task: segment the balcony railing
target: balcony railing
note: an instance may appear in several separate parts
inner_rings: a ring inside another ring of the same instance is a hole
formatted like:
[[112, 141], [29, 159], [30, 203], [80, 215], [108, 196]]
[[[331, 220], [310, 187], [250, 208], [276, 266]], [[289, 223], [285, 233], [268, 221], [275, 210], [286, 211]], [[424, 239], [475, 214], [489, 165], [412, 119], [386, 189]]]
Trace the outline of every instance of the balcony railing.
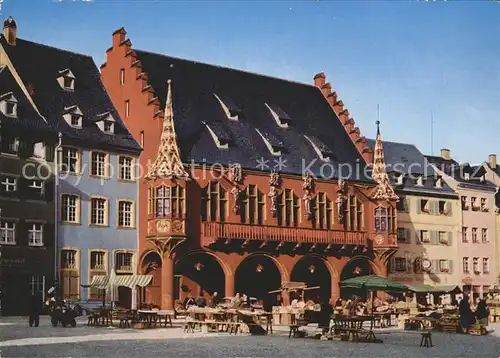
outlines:
[[370, 234], [365, 232], [355, 232], [301, 228], [272, 226], [256, 226], [243, 224], [208, 222], [202, 223], [202, 232], [204, 237], [208, 239], [215, 239], [219, 238], [270, 241], [299, 242], [318, 244], [322, 243], [327, 244], [337, 244], [366, 245]]

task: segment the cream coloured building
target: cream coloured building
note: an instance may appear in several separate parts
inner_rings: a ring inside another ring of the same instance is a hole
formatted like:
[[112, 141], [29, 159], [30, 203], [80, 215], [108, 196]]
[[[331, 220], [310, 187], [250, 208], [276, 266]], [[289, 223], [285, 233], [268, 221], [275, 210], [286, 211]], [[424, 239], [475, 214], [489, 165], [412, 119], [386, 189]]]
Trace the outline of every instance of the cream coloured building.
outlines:
[[[497, 156], [494, 154], [490, 154], [488, 157], [488, 161], [483, 164], [486, 171], [486, 179], [496, 184], [497, 192], [495, 198], [496, 228], [495, 239], [497, 249], [497, 253], [496, 260], [498, 268], [498, 272], [500, 273], [500, 165], [497, 160]], [[500, 285], [500, 274], [498, 277], [497, 284]]]
[[[460, 208], [458, 196], [434, 170], [425, 157], [414, 145], [402, 143], [384, 142], [384, 151], [387, 168], [394, 190], [399, 197], [398, 218], [398, 239], [399, 249], [391, 259], [389, 267], [389, 276], [393, 279], [406, 284], [427, 284], [435, 286], [458, 285], [461, 262], [457, 260], [457, 246], [460, 228]], [[369, 139], [369, 144], [373, 146], [373, 141]]]
[[499, 268], [497, 261], [496, 225], [495, 202], [496, 185], [491, 181], [487, 180], [484, 166], [471, 166], [467, 164], [459, 164], [451, 158], [450, 151], [442, 148], [440, 157], [426, 157], [449, 186], [455, 190], [460, 197], [461, 227], [461, 237], [457, 244], [458, 252], [458, 259], [462, 263], [457, 271], [459, 281], [464, 292], [472, 293], [472, 297], [476, 298], [481, 296], [497, 283]]

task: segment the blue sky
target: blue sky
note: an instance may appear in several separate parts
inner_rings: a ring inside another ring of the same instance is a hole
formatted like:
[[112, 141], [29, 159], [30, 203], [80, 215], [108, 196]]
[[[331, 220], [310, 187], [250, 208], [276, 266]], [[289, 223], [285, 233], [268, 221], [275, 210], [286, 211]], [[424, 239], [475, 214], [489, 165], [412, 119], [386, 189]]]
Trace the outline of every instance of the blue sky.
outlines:
[[111, 33], [124, 25], [134, 47], [175, 56], [247, 70], [312, 84], [314, 74], [323, 70], [360, 128], [363, 136], [374, 137], [378, 103], [384, 139], [415, 144], [425, 154], [431, 154], [431, 116], [434, 117], [434, 155], [442, 148], [449, 148], [454, 158], [463, 162], [477, 163], [486, 160], [489, 153], [500, 153], [500, 4], [493, 1], [369, 1], [214, 1], [94, 0], [89, 2], [64, 0], [3, 0], [1, 17], [12, 16], [17, 20], [19, 37], [92, 55], [99, 66], [105, 61], [104, 52], [111, 44]]

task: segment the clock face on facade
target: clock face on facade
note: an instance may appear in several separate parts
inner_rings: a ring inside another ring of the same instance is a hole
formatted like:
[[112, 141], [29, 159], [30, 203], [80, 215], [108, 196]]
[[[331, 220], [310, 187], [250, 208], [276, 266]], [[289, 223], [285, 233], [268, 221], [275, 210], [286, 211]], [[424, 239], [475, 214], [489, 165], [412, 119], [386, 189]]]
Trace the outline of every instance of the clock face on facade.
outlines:
[[432, 264], [430, 260], [426, 259], [425, 258], [422, 262], [422, 268], [425, 270], [427, 270], [431, 268]]

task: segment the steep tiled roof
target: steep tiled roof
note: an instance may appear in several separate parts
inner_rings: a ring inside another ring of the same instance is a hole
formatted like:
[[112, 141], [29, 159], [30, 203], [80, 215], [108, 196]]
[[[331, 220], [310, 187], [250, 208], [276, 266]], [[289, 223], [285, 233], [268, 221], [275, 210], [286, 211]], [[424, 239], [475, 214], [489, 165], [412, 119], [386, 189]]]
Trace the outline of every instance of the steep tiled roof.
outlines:
[[[467, 163], [461, 164], [452, 159], [447, 159], [437, 156], [426, 156], [427, 160], [434, 165], [440, 170], [451, 177], [458, 182], [461, 187], [469, 187], [482, 188], [491, 190], [495, 188], [495, 184], [489, 181], [484, 179], [485, 170], [483, 165], [473, 166]], [[465, 178], [467, 174], [470, 178]]]
[[[46, 118], [48, 123], [63, 134], [63, 141], [70, 140], [83, 146], [94, 147], [102, 147], [106, 149], [139, 152], [141, 148], [127, 130], [112, 103], [100, 79], [100, 74], [92, 58], [87, 56], [43, 45], [18, 38], [15, 46], [9, 46], [4, 37], [0, 35], [0, 42], [24, 84], [32, 90], [32, 97], [41, 114]], [[83, 112], [83, 129], [72, 128], [62, 117], [63, 109], [76, 105]], [[105, 134], [94, 124], [96, 117], [106, 112], [110, 112], [116, 121], [114, 135]], [[56, 79], [66, 69], [70, 70], [76, 78], [74, 91], [63, 90]]]
[[17, 131], [29, 132], [31, 135], [38, 134], [40, 138], [47, 136], [54, 132], [50, 125], [46, 123], [44, 119], [37, 113], [16, 81], [8, 68], [5, 66], [0, 68], [0, 96], [6, 95], [7, 93], [11, 92], [17, 101], [17, 114], [16, 118], [3, 115], [0, 111], [0, 119], [2, 126], [2, 130], [6, 130], [10, 132], [19, 132]]
[[[437, 177], [437, 174], [424, 155], [418, 149], [415, 145], [411, 144], [386, 141], [383, 141], [384, 155], [386, 165], [386, 169], [396, 190], [402, 190], [410, 192], [416, 192], [420, 193], [424, 192], [430, 194], [444, 194], [449, 195], [455, 192], [450, 188], [447, 183], [443, 181], [440, 187], [436, 187], [434, 181]], [[396, 185], [395, 174], [403, 174], [406, 176], [402, 185]], [[419, 186], [414, 179], [420, 176], [428, 179], [423, 181], [423, 185]], [[375, 139], [367, 139], [367, 144], [374, 149], [375, 143]]]
[[[183, 162], [232, 163], [238, 163], [248, 169], [257, 169], [257, 159], [264, 158], [268, 160], [272, 168], [277, 157], [272, 155], [268, 146], [281, 148], [282, 159], [286, 161], [286, 167], [281, 168], [281, 173], [302, 174], [303, 164], [315, 163], [309, 168], [317, 175], [321, 177], [321, 166], [326, 163], [320, 159], [310, 140], [304, 137], [316, 138], [327, 147], [332, 154], [331, 158], [333, 167], [338, 168], [338, 163], [349, 164], [354, 168], [359, 165], [362, 174], [366, 165], [340, 122], [318, 89], [312, 86], [237, 70], [210, 65], [138, 50], [134, 50], [135, 55], [155, 92], [164, 106], [167, 80], [172, 79], [173, 107], [176, 133]], [[229, 143], [228, 149], [218, 148], [207, 126], [219, 137]], [[229, 119], [220, 103], [219, 98], [233, 114], [238, 109], [238, 119]], [[288, 128], [279, 126], [270, 108], [279, 116], [286, 117]], [[352, 174], [348, 176], [347, 170], [341, 174], [345, 179], [371, 181], [364, 173], [358, 179]], [[330, 177], [330, 169], [326, 168], [323, 172], [326, 176]]]

